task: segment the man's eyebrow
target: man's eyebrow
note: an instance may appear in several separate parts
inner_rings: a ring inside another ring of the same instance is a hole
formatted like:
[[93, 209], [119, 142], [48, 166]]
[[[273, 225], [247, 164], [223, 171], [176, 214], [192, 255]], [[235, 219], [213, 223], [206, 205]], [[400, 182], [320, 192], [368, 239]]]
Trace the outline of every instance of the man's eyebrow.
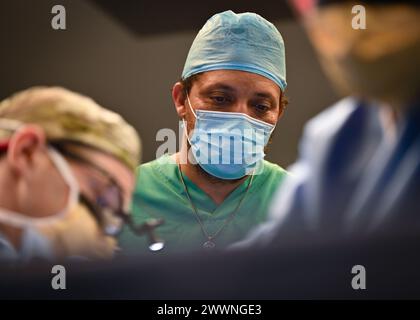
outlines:
[[255, 95], [259, 97], [268, 98], [273, 98], [274, 100], [274, 96], [271, 93], [265, 92], [256, 92]]
[[209, 85], [203, 88], [202, 89], [201, 91], [205, 93], [206, 93], [210, 91], [218, 89], [219, 90], [223, 90], [232, 92], [236, 91], [235, 88], [224, 83], [215, 83], [210, 85]]
[[264, 98], [270, 100], [270, 102], [274, 105], [276, 104], [276, 100], [274, 96], [274, 95], [270, 94], [272, 93], [266, 92], [258, 92], [254, 94], [256, 95], [255, 96], [262, 98]]

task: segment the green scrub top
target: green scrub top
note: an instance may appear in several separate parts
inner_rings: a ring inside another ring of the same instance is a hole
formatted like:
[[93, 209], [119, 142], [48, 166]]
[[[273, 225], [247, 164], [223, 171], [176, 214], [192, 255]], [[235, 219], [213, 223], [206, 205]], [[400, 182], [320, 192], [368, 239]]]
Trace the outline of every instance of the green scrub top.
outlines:
[[[137, 172], [137, 181], [132, 204], [132, 211], [134, 222], [140, 224], [152, 218], [162, 218], [166, 221], [156, 229], [157, 235], [165, 241], [165, 247], [159, 253], [172, 252], [183, 252], [203, 249], [203, 245], [207, 240], [201, 229], [183, 186], [176, 163], [170, 155], [165, 155], [160, 158], [140, 166]], [[252, 228], [266, 220], [268, 208], [273, 195], [287, 174], [287, 172], [278, 165], [265, 161], [262, 172], [255, 176], [240, 208], [232, 219], [224, 228], [213, 241], [219, 249], [242, 239]], [[230, 193], [219, 206], [203, 191], [197, 186], [184, 174], [184, 180], [202, 222], [208, 234], [213, 236], [235, 209], [246, 191], [250, 177]], [[149, 251], [147, 238], [136, 236], [126, 227], [119, 238], [122, 254], [143, 254]]]

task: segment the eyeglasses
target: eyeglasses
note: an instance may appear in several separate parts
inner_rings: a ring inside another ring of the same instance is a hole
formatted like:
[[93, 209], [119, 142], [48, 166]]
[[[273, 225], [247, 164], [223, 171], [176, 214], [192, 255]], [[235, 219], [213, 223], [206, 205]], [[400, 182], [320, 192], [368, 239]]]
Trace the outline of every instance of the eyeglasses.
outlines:
[[147, 235], [150, 251], [160, 251], [164, 246], [164, 241], [157, 236], [155, 232], [156, 228], [164, 223], [164, 219], [151, 219], [140, 225], [135, 224], [130, 213], [124, 210], [123, 194], [122, 189], [118, 183], [107, 171], [85, 158], [75, 153], [60, 145], [53, 145], [57, 150], [65, 156], [73, 160], [81, 163], [92, 169], [90, 183], [93, 189], [97, 191], [96, 201], [92, 201], [89, 197], [81, 193], [80, 196], [80, 201], [87, 206], [97, 220], [103, 231], [106, 235], [115, 237], [119, 235], [123, 229], [124, 225], [127, 225], [133, 233], [139, 236]]

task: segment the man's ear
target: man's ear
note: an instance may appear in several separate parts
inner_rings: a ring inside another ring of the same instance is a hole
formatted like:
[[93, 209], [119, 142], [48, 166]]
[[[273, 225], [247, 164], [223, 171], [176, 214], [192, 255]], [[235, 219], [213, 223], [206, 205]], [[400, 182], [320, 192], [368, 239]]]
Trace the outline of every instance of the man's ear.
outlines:
[[185, 104], [185, 99], [186, 99], [184, 87], [181, 82], [176, 82], [178, 83], [175, 83], [172, 89], [172, 97], [176, 110], [177, 113], [180, 118], [184, 118], [187, 112], [187, 107]]
[[46, 138], [44, 130], [40, 127], [35, 125], [25, 125], [16, 131], [9, 142], [7, 156], [8, 163], [14, 172], [21, 174], [32, 169], [34, 165], [34, 155], [38, 152], [45, 149], [46, 145]]

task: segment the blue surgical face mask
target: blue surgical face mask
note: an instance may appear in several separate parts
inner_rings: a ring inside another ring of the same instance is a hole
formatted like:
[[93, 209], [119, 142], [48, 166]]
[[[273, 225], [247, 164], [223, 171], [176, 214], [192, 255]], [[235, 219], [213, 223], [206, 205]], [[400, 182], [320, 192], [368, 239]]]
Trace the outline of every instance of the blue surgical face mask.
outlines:
[[[261, 173], [263, 168], [264, 149], [275, 126], [253, 118], [243, 113], [197, 110], [193, 110], [187, 94], [187, 101], [196, 119], [194, 130], [187, 138], [191, 146], [191, 150], [194, 157], [197, 162], [203, 170], [211, 175], [221, 179], [230, 180], [242, 178], [246, 175]], [[183, 127], [187, 128], [185, 122]]]

